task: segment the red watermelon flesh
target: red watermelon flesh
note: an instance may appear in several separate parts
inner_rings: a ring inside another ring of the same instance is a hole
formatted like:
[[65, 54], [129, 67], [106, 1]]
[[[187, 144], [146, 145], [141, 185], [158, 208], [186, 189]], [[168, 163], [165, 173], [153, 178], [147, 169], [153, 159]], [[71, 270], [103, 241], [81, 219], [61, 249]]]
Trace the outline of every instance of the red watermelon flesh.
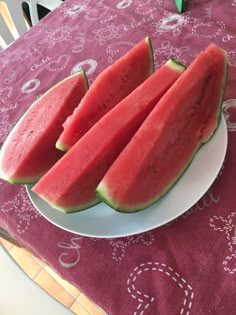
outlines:
[[5, 180], [15, 184], [22, 183], [35, 183], [56, 161], [62, 157], [63, 153], [56, 149], [55, 144], [62, 130], [62, 125], [65, 120], [73, 111], [85, 94], [88, 88], [86, 76], [83, 70], [70, 76], [58, 83], [49, 90], [34, 102], [20, 119], [9, 134], [0, 151], [0, 177]]
[[[215, 79], [213, 84], [214, 86], [214, 93], [211, 97], [211, 107], [209, 106], [207, 107], [209, 115], [212, 115], [207, 117], [206, 122], [202, 129], [202, 141], [203, 143], [208, 141], [212, 135], [212, 129], [213, 131], [217, 128], [221, 114], [222, 105], [224, 96], [225, 88], [225, 84], [221, 84], [227, 81], [228, 68], [227, 67], [227, 58], [226, 53], [222, 50], [219, 51], [219, 48], [215, 44], [211, 44], [205, 51], [211, 58], [211, 62], [213, 63], [214, 71], [213, 77], [218, 78], [218, 80]], [[223, 62], [223, 58], [225, 58], [225, 62]], [[221, 76], [221, 80], [219, 79]]]
[[66, 121], [64, 124], [64, 129], [57, 142], [56, 147], [61, 150], [66, 151], [72, 147], [98, 120], [130, 93], [153, 73], [153, 55], [150, 37], [147, 37], [131, 49], [121, 58], [112, 65], [105, 69], [96, 79], [90, 88], [88, 92], [74, 112]]
[[200, 146], [211, 137], [217, 127], [227, 75], [227, 57], [225, 51], [212, 44], [205, 52], [200, 53], [190, 66], [161, 99], [106, 174], [98, 186], [96, 192], [100, 199], [115, 209], [122, 212], [134, 212], [144, 209], [156, 201], [172, 187], [190, 163]]
[[108, 169], [129, 141], [161, 97], [181, 74], [186, 67], [177, 63], [173, 60], [169, 60], [164, 66], [157, 71], [115, 107], [105, 115], [65, 154], [63, 158], [56, 163], [41, 179], [32, 189], [37, 194], [49, 203], [55, 208], [59, 209], [65, 212], [73, 212], [85, 209], [99, 202], [94, 192], [98, 184]]

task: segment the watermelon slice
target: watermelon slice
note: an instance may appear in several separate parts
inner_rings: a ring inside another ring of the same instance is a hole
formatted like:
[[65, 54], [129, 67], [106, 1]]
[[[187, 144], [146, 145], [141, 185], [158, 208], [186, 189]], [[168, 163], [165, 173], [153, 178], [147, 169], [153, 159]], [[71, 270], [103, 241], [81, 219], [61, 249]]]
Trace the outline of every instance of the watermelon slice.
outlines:
[[147, 37], [130, 50], [121, 58], [112, 65], [107, 68], [98, 76], [86, 95], [70, 117], [66, 121], [63, 126], [64, 130], [60, 136], [56, 144], [57, 148], [63, 151], [66, 151], [74, 145], [99, 119], [124, 98], [153, 73], [154, 70], [153, 55], [150, 37]]
[[100, 181], [110, 166], [130, 140], [131, 138], [161, 97], [181, 74], [186, 67], [177, 63], [173, 60], [169, 60], [164, 66], [157, 71], [142, 84], [110, 111], [99, 120], [45, 175], [41, 179], [33, 188], [31, 189], [54, 207], [65, 212], [72, 212], [85, 209], [99, 202], [94, 192]]
[[150, 114], [132, 139], [108, 171], [98, 186], [96, 192], [100, 199], [115, 209], [122, 212], [133, 212], [141, 210], [152, 204], [167, 192], [180, 177], [188, 166], [201, 145], [211, 138], [218, 125], [225, 88], [227, 73], [227, 57], [225, 52], [216, 45], [210, 45], [205, 52], [201, 52], [186, 71], [173, 85], [161, 99]]
[[13, 184], [24, 183], [34, 183], [64, 154], [55, 148], [55, 144], [59, 136], [63, 129], [62, 124], [65, 120], [73, 111], [87, 91], [88, 87], [86, 76], [83, 70], [77, 73], [68, 77], [55, 85], [33, 103], [17, 123], [9, 134], [2, 147], [0, 153], [0, 177], [5, 180]]

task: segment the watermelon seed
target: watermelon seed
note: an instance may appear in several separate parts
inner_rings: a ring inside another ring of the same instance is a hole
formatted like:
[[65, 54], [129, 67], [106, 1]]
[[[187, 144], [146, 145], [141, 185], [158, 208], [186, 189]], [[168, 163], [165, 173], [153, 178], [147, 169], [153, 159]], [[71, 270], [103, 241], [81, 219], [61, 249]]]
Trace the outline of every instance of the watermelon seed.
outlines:
[[123, 83], [125, 83], [129, 80], [129, 76], [126, 74], [124, 74], [124, 75], [121, 79]]

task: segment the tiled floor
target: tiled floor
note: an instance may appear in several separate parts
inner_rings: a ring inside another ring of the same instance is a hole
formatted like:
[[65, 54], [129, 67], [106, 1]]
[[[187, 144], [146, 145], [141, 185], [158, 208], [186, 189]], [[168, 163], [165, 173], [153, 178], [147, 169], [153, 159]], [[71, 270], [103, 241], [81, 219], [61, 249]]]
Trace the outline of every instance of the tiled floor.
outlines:
[[0, 241], [14, 259], [27, 274], [31, 279], [46, 291], [69, 309], [76, 314], [81, 315], [104, 315], [104, 312], [97, 306], [93, 303], [82, 293], [75, 287], [63, 279], [57, 274], [47, 265], [34, 256], [24, 248], [18, 247], [7, 241], [0, 236]]

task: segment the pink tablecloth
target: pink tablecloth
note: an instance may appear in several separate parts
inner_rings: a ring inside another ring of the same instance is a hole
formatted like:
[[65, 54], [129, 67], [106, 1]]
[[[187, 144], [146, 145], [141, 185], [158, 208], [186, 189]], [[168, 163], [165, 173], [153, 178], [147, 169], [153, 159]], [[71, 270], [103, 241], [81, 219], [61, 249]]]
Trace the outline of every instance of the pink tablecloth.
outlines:
[[[206, 314], [223, 315], [236, 314], [235, 297], [236, 265], [236, 206], [235, 191], [236, 169], [236, 103], [228, 102], [223, 110], [227, 121], [229, 142], [225, 161], [220, 173], [212, 186], [199, 202], [176, 220], [162, 227], [134, 236], [116, 239], [99, 239], [79, 236], [63, 230], [50, 223], [39, 214], [29, 200], [24, 186], [16, 186], [0, 181], [0, 226], [14, 236], [23, 244], [46, 261], [61, 275], [79, 288], [110, 315], [130, 314], [198, 314]], [[150, 35], [152, 40], [156, 67], [164, 63], [168, 58], [173, 57], [188, 65], [199, 51], [212, 42], [221, 46], [229, 53], [229, 77], [225, 100], [236, 99], [236, 23], [236, 0], [189, 1], [188, 11], [183, 14], [178, 14], [173, 0], [68, 0], [49, 15], [6, 50], [0, 53], [0, 142], [2, 143], [16, 121], [35, 99], [56, 82], [83, 66], [87, 72], [90, 84], [105, 67], [113, 62], [145, 36]]]

